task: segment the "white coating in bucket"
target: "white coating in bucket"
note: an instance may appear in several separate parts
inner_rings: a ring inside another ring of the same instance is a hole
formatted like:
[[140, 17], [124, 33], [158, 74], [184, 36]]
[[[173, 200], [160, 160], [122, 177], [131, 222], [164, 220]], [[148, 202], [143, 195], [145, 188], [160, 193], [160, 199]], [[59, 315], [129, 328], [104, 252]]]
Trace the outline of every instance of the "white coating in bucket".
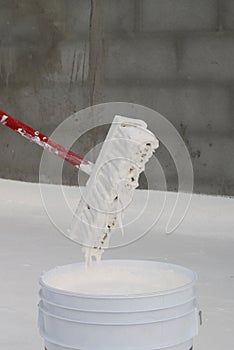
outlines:
[[65, 288], [61, 289], [55, 288], [53, 282], [59, 275], [74, 272], [75, 275], [84, 268], [84, 264], [72, 264], [53, 269], [43, 275], [40, 280], [41, 284], [39, 310], [39, 328], [48, 350], [80, 350], [125, 350], [129, 349], [140, 350], [166, 349], [171, 350], [191, 350], [193, 337], [197, 334], [197, 314], [195, 290], [196, 275], [190, 270], [180, 266], [150, 261], [118, 260], [106, 260], [101, 263], [102, 268], [110, 266], [116, 267], [123, 266], [127, 269], [139, 269], [150, 275], [156, 273], [158, 269], [163, 269], [165, 272], [170, 269], [177, 275], [186, 277], [186, 283], [182, 285], [163, 291], [154, 292], [153, 288], [143, 294], [136, 294], [132, 293], [127, 295], [122, 294], [116, 295], [95, 295], [95, 291], [91, 294], [84, 294], [76, 292], [69, 292]]

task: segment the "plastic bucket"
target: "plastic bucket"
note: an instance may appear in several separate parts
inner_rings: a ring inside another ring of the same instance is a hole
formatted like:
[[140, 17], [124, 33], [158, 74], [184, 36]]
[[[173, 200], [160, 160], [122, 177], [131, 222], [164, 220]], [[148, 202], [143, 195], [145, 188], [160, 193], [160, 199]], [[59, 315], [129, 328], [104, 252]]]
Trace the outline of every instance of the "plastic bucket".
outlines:
[[[82, 263], [67, 265], [55, 268], [43, 274], [40, 279], [41, 290], [40, 291], [39, 318], [38, 322], [41, 335], [44, 339], [47, 350], [153, 350], [159, 349], [172, 350], [192, 350], [193, 338], [197, 333], [198, 323], [195, 289], [196, 277], [194, 272], [181, 266], [151, 261], [119, 260], [105, 260], [90, 274]], [[90, 289], [82, 290], [82, 282], [87, 275], [87, 287], [90, 283]], [[159, 275], [164, 289], [160, 290], [160, 286], [156, 286]], [[74, 280], [76, 285], [74, 291], [68, 282]], [[108, 282], [108, 288], [112, 291], [106, 294], [105, 286]], [[116, 272], [127, 271], [127, 275]], [[90, 280], [95, 275], [95, 281]]]

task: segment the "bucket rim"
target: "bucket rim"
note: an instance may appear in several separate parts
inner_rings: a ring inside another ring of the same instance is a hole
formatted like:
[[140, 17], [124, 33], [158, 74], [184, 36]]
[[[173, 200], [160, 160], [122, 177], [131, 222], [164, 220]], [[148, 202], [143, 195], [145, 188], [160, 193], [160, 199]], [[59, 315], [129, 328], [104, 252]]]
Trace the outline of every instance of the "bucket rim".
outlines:
[[59, 266], [53, 268], [49, 270], [42, 273], [39, 279], [39, 283], [41, 287], [46, 289], [56, 294], [62, 295], [66, 295], [74, 297], [79, 297], [83, 299], [110, 299], [108, 300], [119, 299], [121, 300], [126, 299], [138, 299], [169, 295], [170, 294], [175, 294], [183, 291], [195, 285], [197, 278], [197, 273], [190, 269], [181, 265], [161, 262], [153, 260], [147, 260], [125, 259], [107, 259], [101, 261], [101, 264], [116, 263], [124, 264], [125, 263], [136, 263], [140, 264], [141, 263], [145, 264], [149, 263], [166, 267], [175, 268], [186, 273], [187, 272], [191, 276], [191, 280], [181, 286], [174, 288], [168, 289], [164, 291], [150, 292], [130, 294], [96, 294], [76, 292], [50, 286], [43, 281], [43, 279], [47, 274], [57, 270], [67, 268], [70, 266], [85, 266], [84, 262], [73, 263]]

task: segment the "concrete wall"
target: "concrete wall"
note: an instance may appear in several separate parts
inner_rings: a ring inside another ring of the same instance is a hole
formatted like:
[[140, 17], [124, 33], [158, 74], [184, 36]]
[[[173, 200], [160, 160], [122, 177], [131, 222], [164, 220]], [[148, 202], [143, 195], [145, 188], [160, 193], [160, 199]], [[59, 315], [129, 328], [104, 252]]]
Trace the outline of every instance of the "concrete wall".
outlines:
[[[230, 0], [61, 0], [0, 0], [0, 94], [1, 108], [42, 131], [48, 134], [62, 121], [72, 113], [92, 104], [111, 101], [122, 101], [138, 103], [153, 108], [169, 119], [180, 133], [187, 145], [193, 162], [195, 175], [195, 192], [200, 193], [234, 195], [234, 102], [234, 2]], [[38, 167], [42, 150], [6, 128], [0, 127], [0, 140], [1, 177], [31, 181], [38, 181]], [[159, 158], [166, 173], [170, 189], [176, 189], [177, 178], [173, 163], [161, 148]], [[76, 178], [75, 170], [68, 166], [64, 178], [65, 183], [74, 183]], [[90, 145], [86, 141], [81, 146], [80, 153], [86, 153]]]

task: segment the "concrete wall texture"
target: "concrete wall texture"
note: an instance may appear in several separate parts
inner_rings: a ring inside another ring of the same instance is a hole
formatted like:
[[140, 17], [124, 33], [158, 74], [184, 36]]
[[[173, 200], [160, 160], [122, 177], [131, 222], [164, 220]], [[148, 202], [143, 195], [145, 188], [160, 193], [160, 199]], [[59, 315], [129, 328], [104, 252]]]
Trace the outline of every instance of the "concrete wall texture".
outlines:
[[[112, 101], [122, 101], [138, 103], [156, 110], [170, 120], [180, 133], [186, 143], [193, 162], [195, 179], [195, 192], [200, 193], [230, 195], [234, 194], [234, 51], [234, 1], [229, 0], [37, 0], [0, 0], [0, 94], [1, 108], [46, 134], [50, 134], [58, 124], [74, 112], [93, 104]], [[1, 161], [0, 176], [6, 178], [34, 181], [38, 181], [38, 169], [42, 150], [37, 146], [32, 144], [1, 125], [0, 132], [0, 157]], [[167, 175], [169, 189], [176, 189], [177, 176], [172, 162], [162, 149], [158, 154]], [[75, 170], [68, 167], [67, 174], [64, 178], [65, 183], [75, 183]], [[86, 140], [81, 146], [80, 153], [86, 153], [89, 146]]]

